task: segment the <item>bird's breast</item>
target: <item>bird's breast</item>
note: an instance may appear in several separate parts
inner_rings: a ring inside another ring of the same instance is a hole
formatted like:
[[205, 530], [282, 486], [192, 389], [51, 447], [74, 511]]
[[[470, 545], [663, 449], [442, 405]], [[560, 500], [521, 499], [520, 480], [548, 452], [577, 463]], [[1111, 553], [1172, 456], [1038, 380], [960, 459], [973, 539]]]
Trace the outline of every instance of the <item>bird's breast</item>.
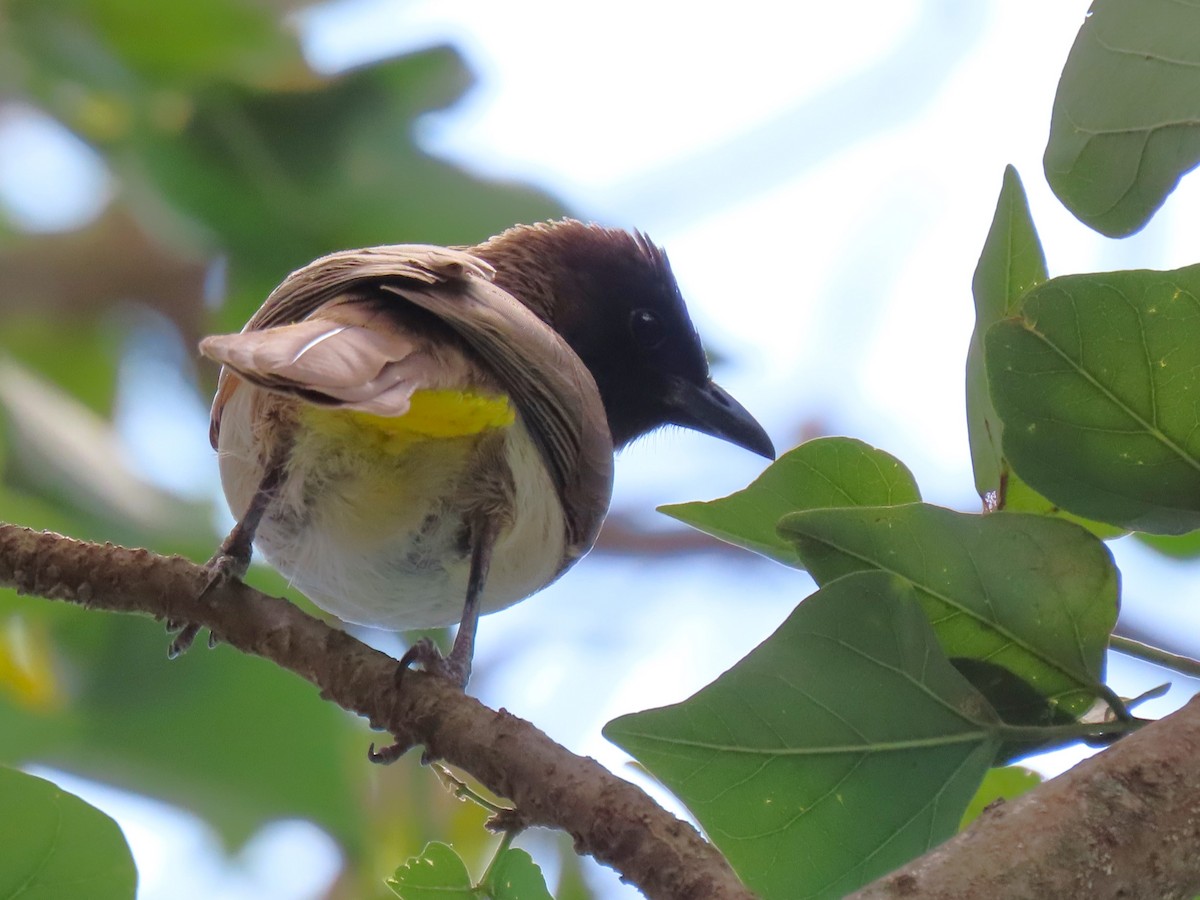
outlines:
[[219, 444], [222, 478], [231, 508], [239, 516], [246, 508], [263, 473], [263, 402], [286, 403], [294, 437], [283, 483], [258, 529], [256, 545], [265, 557], [320, 607], [349, 622], [395, 630], [451, 624], [459, 619], [465, 598], [470, 559], [469, 519], [483, 507], [502, 521], [482, 599], [485, 613], [513, 604], [551, 582], [565, 567], [565, 520], [559, 497], [534, 442], [506, 396], [447, 390], [424, 390], [414, 394], [408, 415], [383, 417], [350, 410], [317, 406], [242, 385], [223, 411]]

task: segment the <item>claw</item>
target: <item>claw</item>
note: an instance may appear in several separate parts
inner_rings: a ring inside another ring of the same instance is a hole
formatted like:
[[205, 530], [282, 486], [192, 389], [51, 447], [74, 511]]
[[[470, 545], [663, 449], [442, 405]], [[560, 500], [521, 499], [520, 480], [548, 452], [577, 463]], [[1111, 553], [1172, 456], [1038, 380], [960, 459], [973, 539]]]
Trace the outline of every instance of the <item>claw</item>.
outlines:
[[[233, 580], [240, 581], [248, 568], [249, 560], [239, 558], [220, 549], [204, 566], [210, 576], [196, 599], [203, 599], [215, 589]], [[201, 629], [200, 625], [172, 620], [167, 620], [167, 631], [178, 631], [168, 648], [168, 659], [176, 659], [191, 647]], [[220, 642], [219, 638], [210, 631], [208, 639], [208, 648], [213, 648]]]
[[465, 689], [470, 675], [470, 662], [453, 653], [445, 657], [429, 638], [422, 638], [409, 647], [399, 661], [395, 676], [395, 682], [399, 686], [406, 671], [416, 664], [425, 672], [448, 681], [461, 689]]
[[367, 755], [370, 762], [382, 765], [388, 765], [394, 762], [407, 753], [413, 744], [398, 741], [376, 751], [374, 742], [370, 744]]
[[168, 648], [168, 658], [173, 660], [179, 657], [190, 648], [200, 630], [201, 626], [193, 623], [188, 623], [183, 625], [171, 642]]

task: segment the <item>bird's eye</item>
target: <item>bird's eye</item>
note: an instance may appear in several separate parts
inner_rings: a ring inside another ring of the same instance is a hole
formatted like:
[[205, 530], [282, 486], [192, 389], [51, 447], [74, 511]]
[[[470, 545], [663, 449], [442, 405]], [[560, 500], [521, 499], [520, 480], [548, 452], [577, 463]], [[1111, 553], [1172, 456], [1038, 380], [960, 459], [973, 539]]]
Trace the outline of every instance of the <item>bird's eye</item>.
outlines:
[[630, 327], [633, 338], [639, 347], [645, 350], [653, 350], [660, 346], [666, 338], [666, 329], [661, 319], [654, 311], [643, 308], [632, 311], [630, 319]]

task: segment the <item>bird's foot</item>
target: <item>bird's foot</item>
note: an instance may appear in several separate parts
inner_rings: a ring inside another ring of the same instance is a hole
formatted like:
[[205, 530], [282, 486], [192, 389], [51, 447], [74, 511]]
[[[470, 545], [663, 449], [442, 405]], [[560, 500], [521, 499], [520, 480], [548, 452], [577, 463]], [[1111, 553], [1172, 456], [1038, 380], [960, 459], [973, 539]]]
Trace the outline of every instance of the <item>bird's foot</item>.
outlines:
[[249, 567], [250, 560], [249, 553], [245, 555], [226, 549], [223, 545], [204, 566], [209, 576], [207, 581], [199, 596], [203, 598], [215, 588], [231, 581], [242, 581]]
[[396, 676], [397, 685], [401, 682], [404, 673], [415, 664], [420, 665], [421, 669], [430, 674], [448, 681], [460, 689], [465, 689], [471, 673], [471, 661], [468, 655], [456, 652], [459, 646], [457, 642], [453, 651], [445, 657], [429, 638], [422, 638], [414, 643], [401, 658], [398, 664]]
[[[199, 594], [197, 599], [203, 599], [215, 589], [232, 581], [241, 581], [249, 566], [249, 557], [236, 554], [223, 547], [203, 566], [208, 574], [208, 578]], [[198, 624], [167, 621], [167, 632], [176, 632], [168, 648], [168, 658], [173, 659], [178, 658], [191, 647], [201, 628]], [[207, 645], [212, 648], [220, 641], [211, 631]]]
[[[389, 765], [403, 756], [414, 746], [411, 742], [403, 741], [398, 741], [383, 747], [377, 751], [374, 742], [369, 745], [367, 757], [370, 762], [382, 765]], [[422, 762], [427, 761], [422, 756]]]
[[[471, 670], [470, 657], [453, 651], [445, 657], [430, 639], [424, 638], [415, 642], [405, 653], [398, 662], [394, 677], [397, 689], [401, 687], [405, 674], [415, 665], [419, 665], [424, 672], [447, 681], [459, 689], [465, 689]], [[379, 764], [390, 764], [406, 754], [415, 745], [409, 741], [398, 741], [377, 751], [372, 743], [367, 753], [370, 761]], [[426, 748], [422, 755], [421, 762], [425, 766], [435, 759]]]
[[201, 626], [195, 623], [180, 623], [173, 621], [167, 621], [167, 633], [175, 632], [168, 648], [168, 659], [175, 659], [179, 657], [189, 649], [193, 643], [200, 630]]

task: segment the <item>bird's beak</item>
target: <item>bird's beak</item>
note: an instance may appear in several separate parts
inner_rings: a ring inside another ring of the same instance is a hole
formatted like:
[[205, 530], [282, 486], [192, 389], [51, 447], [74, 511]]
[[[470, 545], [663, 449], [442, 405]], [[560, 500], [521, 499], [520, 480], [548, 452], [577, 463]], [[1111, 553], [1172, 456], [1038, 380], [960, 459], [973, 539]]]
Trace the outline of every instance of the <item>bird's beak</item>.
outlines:
[[771, 440], [764, 429], [747, 410], [723, 389], [710, 380], [701, 385], [679, 378], [671, 378], [666, 394], [669, 421], [725, 440], [772, 460], [776, 454]]

